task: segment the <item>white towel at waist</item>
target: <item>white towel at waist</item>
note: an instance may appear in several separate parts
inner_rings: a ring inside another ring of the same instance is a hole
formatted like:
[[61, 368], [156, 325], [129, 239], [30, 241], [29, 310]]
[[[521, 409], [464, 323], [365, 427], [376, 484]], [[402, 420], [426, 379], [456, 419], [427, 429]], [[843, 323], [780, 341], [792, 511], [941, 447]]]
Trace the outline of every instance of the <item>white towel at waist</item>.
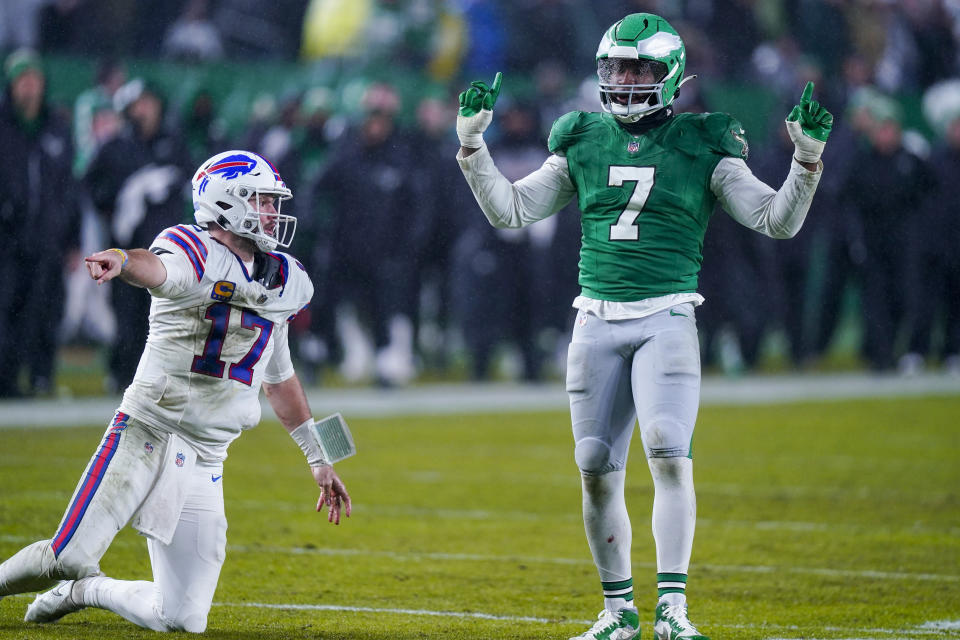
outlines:
[[165, 450], [163, 463], [153, 487], [145, 499], [134, 519], [132, 526], [143, 535], [165, 544], [170, 544], [180, 518], [197, 458], [196, 452], [181, 438], [174, 434], [170, 434]]

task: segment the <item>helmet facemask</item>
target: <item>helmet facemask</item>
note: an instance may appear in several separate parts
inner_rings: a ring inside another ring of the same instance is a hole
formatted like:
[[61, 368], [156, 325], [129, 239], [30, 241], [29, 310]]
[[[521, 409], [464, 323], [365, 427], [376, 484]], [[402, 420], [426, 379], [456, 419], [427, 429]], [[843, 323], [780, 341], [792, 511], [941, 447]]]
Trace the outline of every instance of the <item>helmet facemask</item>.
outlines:
[[[246, 203], [246, 209], [239, 229], [228, 229], [236, 234], [252, 239], [259, 249], [266, 252], [272, 251], [279, 247], [284, 248], [289, 247], [295, 233], [297, 220], [294, 216], [281, 214], [280, 211], [283, 200], [291, 198], [289, 192], [267, 191], [253, 190]], [[241, 186], [237, 193], [239, 197], [242, 192], [247, 189]]]
[[[602, 109], [624, 120], [634, 121], [650, 112], [658, 110], [665, 106], [663, 94], [664, 85], [663, 80], [668, 71], [666, 64], [656, 60], [606, 57], [598, 60], [599, 87]], [[641, 82], [623, 83], [621, 79], [637, 78]]]

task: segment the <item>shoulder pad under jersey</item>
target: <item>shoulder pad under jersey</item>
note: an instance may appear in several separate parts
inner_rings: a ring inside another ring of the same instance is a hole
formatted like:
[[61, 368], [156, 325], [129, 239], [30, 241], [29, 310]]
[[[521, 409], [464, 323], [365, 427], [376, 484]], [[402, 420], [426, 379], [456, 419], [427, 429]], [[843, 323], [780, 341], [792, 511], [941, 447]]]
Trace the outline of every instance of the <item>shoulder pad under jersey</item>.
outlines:
[[577, 141], [578, 137], [601, 121], [601, 114], [579, 111], [573, 111], [562, 116], [553, 123], [548, 140], [548, 148], [551, 153], [565, 156], [565, 151]]
[[303, 264], [291, 255], [277, 251], [273, 252], [255, 254], [255, 271], [257, 281], [268, 289], [281, 289], [281, 295], [296, 298], [298, 306], [305, 306], [313, 296], [313, 287], [312, 282]]
[[180, 254], [186, 256], [192, 266], [198, 282], [202, 280], [206, 267], [209, 250], [209, 236], [205, 230], [195, 225], [182, 224], [170, 227], [160, 232], [150, 246], [150, 251], [158, 256], [164, 253]]
[[702, 114], [702, 120], [701, 124], [708, 144], [716, 152], [722, 155], [747, 160], [749, 149], [744, 128], [738, 120], [726, 113], [716, 112], [712, 113]]

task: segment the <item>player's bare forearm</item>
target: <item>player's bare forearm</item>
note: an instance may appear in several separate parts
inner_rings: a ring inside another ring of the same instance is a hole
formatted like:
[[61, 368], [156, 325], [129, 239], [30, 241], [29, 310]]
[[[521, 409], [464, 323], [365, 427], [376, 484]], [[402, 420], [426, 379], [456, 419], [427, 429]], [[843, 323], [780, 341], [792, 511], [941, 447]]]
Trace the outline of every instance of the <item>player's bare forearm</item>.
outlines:
[[819, 168], [819, 163], [801, 162], [797, 160], [798, 164], [799, 164], [806, 169], [811, 172], [816, 172]]
[[263, 387], [266, 397], [281, 423], [289, 433], [312, 417], [306, 396], [298, 377], [294, 375], [283, 382], [272, 384], [264, 382]]
[[468, 157], [475, 153], [475, 152], [479, 150], [479, 147], [473, 148], [461, 146], [460, 149], [460, 153], [462, 157]]
[[127, 251], [118, 249], [108, 249], [93, 254], [83, 259], [92, 279], [96, 281], [98, 285], [118, 277], [130, 285], [146, 288], [153, 288], [165, 283], [167, 275], [166, 268], [158, 257], [145, 249], [132, 249]]

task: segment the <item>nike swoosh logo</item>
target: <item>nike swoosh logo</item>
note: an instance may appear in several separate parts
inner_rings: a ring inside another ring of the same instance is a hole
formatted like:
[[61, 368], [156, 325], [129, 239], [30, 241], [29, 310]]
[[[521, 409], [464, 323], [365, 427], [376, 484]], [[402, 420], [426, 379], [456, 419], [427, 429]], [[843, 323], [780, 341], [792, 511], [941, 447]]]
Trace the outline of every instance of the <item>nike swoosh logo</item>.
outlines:
[[689, 317], [685, 314], [681, 314], [683, 313], [675, 312], [672, 308], [669, 313], [670, 316], [674, 316]]
[[211, 479], [212, 482], [216, 482], [222, 478], [222, 475], [218, 475], [214, 476], [212, 474]]

